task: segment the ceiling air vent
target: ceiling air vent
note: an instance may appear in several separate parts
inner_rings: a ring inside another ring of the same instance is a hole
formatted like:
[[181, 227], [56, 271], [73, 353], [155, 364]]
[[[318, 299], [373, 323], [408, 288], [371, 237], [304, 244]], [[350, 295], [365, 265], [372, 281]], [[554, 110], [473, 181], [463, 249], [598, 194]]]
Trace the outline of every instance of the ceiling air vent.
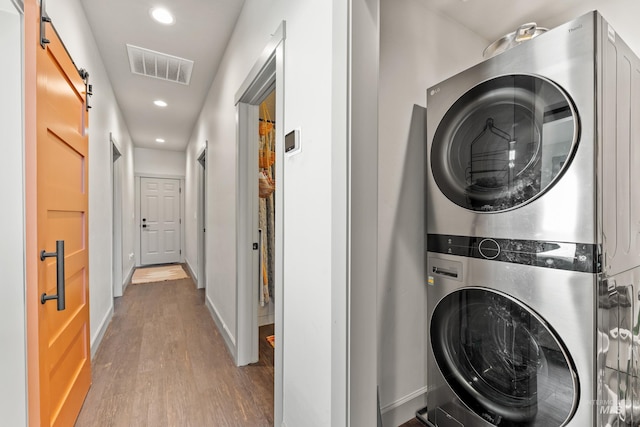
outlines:
[[127, 48], [131, 71], [132, 73], [188, 85], [190, 80], [194, 62], [190, 60], [127, 44]]

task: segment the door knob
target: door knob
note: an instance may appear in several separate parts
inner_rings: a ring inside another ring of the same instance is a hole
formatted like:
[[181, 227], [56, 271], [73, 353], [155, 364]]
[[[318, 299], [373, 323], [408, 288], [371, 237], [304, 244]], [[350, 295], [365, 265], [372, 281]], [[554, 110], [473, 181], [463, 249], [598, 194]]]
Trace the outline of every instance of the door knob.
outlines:
[[41, 251], [40, 256], [40, 260], [43, 261], [47, 258], [52, 257], [56, 257], [56, 288], [57, 294], [53, 295], [48, 295], [44, 292], [41, 296], [41, 304], [45, 304], [49, 300], [57, 299], [57, 310], [60, 311], [65, 310], [65, 270], [64, 247], [64, 240], [56, 240], [56, 252], [48, 253], [44, 250]]

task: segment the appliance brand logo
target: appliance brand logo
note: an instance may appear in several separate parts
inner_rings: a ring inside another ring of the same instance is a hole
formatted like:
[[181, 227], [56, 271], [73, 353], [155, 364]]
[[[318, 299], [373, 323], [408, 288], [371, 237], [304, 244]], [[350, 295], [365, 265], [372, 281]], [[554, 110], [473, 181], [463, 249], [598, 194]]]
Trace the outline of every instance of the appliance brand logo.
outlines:
[[583, 25], [581, 24], [576, 27], [571, 28], [568, 30], [570, 34], [571, 33], [575, 31], [579, 30], [583, 28]]
[[439, 87], [434, 89], [433, 88], [430, 92], [431, 97], [432, 96], [440, 92], [440, 88]]

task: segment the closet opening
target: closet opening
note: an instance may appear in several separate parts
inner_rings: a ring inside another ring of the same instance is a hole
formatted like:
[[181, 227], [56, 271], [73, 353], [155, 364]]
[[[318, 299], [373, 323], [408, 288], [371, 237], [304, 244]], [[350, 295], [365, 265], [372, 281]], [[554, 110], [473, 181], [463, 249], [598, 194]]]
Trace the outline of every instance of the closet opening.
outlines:
[[275, 305], [278, 297], [275, 293], [275, 229], [276, 225], [275, 214], [277, 192], [275, 179], [276, 157], [275, 149], [276, 133], [275, 110], [276, 97], [273, 89], [259, 105], [258, 142], [256, 148], [258, 152], [258, 213], [257, 220], [259, 250], [258, 275], [259, 301], [257, 317], [259, 330], [259, 363], [265, 363], [273, 365], [273, 356], [275, 344], [275, 333], [274, 329], [275, 317]]

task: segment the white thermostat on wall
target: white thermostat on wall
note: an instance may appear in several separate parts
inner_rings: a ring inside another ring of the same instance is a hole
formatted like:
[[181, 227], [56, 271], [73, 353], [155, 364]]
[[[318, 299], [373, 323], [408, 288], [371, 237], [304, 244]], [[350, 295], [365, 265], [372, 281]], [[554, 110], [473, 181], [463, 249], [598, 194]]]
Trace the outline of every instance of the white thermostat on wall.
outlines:
[[286, 134], [284, 147], [285, 149], [285, 153], [291, 155], [296, 153], [300, 151], [300, 129], [296, 129]]

